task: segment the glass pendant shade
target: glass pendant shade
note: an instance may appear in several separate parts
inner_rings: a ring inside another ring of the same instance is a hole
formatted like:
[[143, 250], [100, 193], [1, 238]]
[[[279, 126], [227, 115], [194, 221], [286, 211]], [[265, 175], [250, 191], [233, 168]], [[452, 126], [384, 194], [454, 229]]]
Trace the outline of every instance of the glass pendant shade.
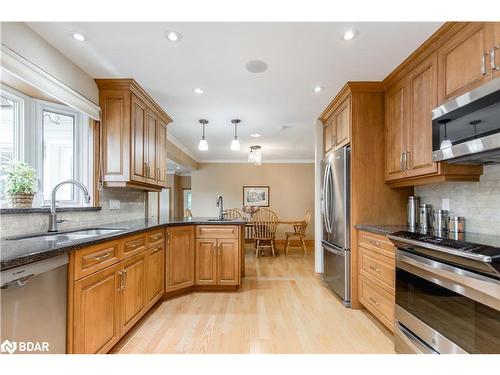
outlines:
[[239, 140], [235, 139], [231, 142], [231, 150], [236, 151], [240, 150], [240, 144]]
[[253, 165], [260, 166], [262, 163], [262, 157], [261, 146], [251, 146], [250, 148], [250, 152], [248, 158], [248, 162], [253, 163], [255, 164]]
[[208, 144], [207, 139], [206, 141], [203, 137], [203, 139], [201, 139], [199, 143], [198, 148], [201, 151], [207, 151], [208, 149]]

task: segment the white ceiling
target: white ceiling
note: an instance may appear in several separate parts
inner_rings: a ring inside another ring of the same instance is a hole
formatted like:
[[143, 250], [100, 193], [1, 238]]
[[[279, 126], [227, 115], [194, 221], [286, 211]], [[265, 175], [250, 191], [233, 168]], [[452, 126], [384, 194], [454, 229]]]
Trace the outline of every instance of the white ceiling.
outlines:
[[[381, 80], [400, 63], [439, 27], [441, 23], [392, 23], [386, 22], [348, 23], [97, 23], [28, 23], [28, 25], [93, 77], [131, 77], [136, 79], [158, 102], [174, 120], [168, 130], [201, 161], [246, 161], [249, 145], [262, 144], [263, 161], [312, 160], [314, 156], [314, 141], [313, 122], [347, 80]], [[210, 151], [203, 152], [196, 150], [201, 134], [200, 117], [210, 120], [206, 134]], [[228, 148], [233, 137], [232, 118], [240, 118], [239, 135], [242, 147], [238, 153]], [[265, 73], [251, 74], [243, 66], [252, 59], [264, 60], [269, 67]], [[182, 41], [174, 44], [164, 38], [165, 30], [174, 30], [182, 33]], [[341, 40], [343, 32], [352, 27], [360, 31], [358, 37], [348, 42]], [[70, 31], [80, 31], [89, 37], [86, 43], [76, 42], [70, 35]], [[315, 85], [323, 86], [324, 90], [318, 94], [311, 91]], [[192, 92], [194, 87], [200, 87], [205, 91], [201, 96]], [[258, 139], [249, 138], [253, 131], [263, 135]], [[285, 132], [278, 129], [281, 125], [290, 126]]]

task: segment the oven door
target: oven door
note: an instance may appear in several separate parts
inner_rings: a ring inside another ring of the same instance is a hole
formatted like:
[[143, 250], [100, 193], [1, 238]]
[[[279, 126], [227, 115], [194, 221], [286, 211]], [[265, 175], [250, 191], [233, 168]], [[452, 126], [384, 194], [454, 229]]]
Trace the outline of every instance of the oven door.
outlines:
[[404, 353], [412, 352], [449, 354], [454, 353], [500, 353], [500, 281], [492, 278], [488, 277], [398, 249], [396, 255], [396, 351]]

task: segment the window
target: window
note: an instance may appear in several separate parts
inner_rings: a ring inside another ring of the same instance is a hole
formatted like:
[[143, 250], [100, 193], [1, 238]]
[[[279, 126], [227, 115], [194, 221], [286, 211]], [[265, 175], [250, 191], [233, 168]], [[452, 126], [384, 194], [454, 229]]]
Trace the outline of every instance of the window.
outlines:
[[[92, 185], [92, 133], [88, 117], [77, 111], [67, 106], [28, 97], [2, 85], [1, 98], [0, 147], [1, 165], [5, 165], [9, 160], [22, 160], [35, 167], [39, 180], [39, 190], [43, 199], [36, 200], [43, 205], [49, 205], [51, 189], [58, 183], [64, 180], [73, 179], [80, 181], [90, 189]], [[65, 185], [58, 190], [57, 197], [58, 205], [78, 205], [81, 201], [81, 191], [72, 185]], [[5, 205], [4, 183], [0, 181], [0, 204]]]
[[187, 209], [191, 210], [192, 209], [191, 202], [192, 198], [192, 194], [190, 189], [184, 189], [183, 191], [184, 199], [183, 197], [184, 205], [184, 211]]
[[20, 138], [22, 134], [22, 128], [24, 124], [24, 98], [15, 95], [1, 87], [0, 96], [0, 165], [2, 168], [0, 168], [0, 202], [6, 201], [5, 190], [5, 182], [2, 177], [7, 173], [2, 169], [7, 166], [11, 160], [20, 160], [22, 148], [20, 142]]

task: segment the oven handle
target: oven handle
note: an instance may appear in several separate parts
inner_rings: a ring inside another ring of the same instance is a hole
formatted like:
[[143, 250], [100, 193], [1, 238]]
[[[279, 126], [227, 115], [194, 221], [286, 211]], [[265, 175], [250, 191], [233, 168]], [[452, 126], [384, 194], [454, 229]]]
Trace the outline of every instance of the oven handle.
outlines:
[[395, 335], [405, 343], [410, 349], [413, 353], [418, 354], [440, 354], [425, 344], [416, 336], [412, 332], [407, 329], [400, 323], [396, 321]]
[[433, 283], [448, 289], [456, 293], [460, 294], [500, 311], [500, 281], [459, 268], [430, 259], [398, 249], [396, 250], [396, 267], [405, 270]]

